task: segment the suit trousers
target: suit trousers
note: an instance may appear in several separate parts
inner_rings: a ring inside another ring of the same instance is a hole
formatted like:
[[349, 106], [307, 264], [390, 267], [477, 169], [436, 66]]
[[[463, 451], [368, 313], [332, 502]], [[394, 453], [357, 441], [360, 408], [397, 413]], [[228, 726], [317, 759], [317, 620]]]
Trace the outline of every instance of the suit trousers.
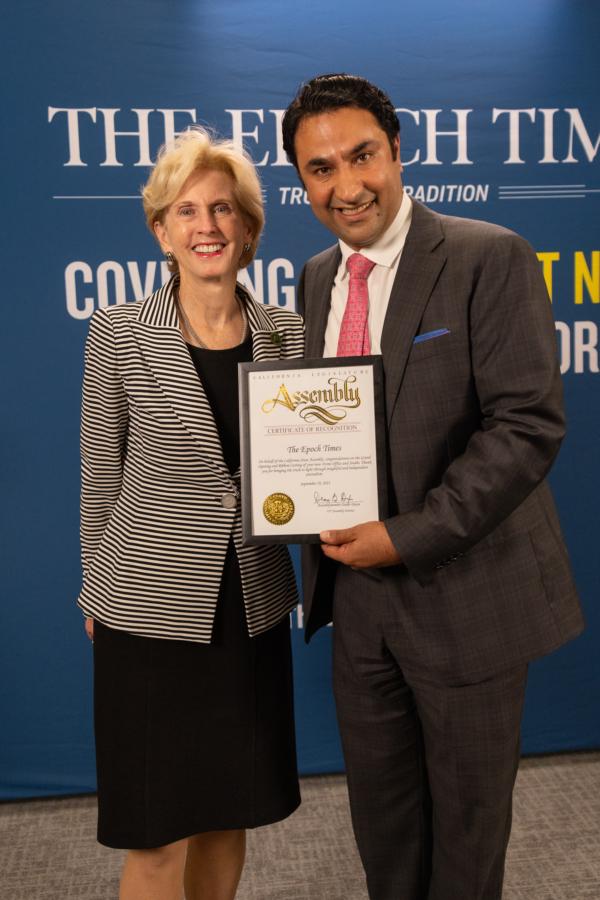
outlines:
[[371, 900], [499, 900], [502, 894], [505, 856], [511, 827], [512, 794], [520, 753], [520, 728], [527, 673], [526, 664], [474, 683], [444, 684], [414, 663], [414, 653], [406, 665], [406, 637], [402, 627], [400, 604], [385, 576], [380, 580], [339, 566], [334, 591], [333, 679], [339, 724], [347, 772], [352, 822]]

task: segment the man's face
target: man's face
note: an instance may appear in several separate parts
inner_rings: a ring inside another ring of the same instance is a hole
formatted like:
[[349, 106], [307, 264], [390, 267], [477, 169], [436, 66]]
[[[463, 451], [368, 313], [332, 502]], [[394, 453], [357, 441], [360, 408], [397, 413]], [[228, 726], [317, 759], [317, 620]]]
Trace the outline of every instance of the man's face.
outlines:
[[396, 216], [402, 199], [401, 169], [398, 138], [396, 142], [394, 159], [388, 137], [370, 112], [361, 108], [346, 107], [303, 118], [296, 133], [295, 142], [299, 173], [305, 187], [315, 216], [332, 232], [355, 250], [370, 246], [383, 235]]

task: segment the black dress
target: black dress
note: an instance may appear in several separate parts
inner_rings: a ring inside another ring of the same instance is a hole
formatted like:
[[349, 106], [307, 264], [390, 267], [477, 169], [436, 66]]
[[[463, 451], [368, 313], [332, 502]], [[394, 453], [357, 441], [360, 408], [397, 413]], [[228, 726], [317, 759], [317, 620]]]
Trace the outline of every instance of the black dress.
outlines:
[[[110, 847], [140, 849], [161, 846], [203, 831], [248, 828], [268, 824], [288, 816], [300, 803], [296, 765], [289, 619], [252, 639], [248, 634], [239, 568], [233, 542], [229, 543], [210, 644], [142, 637], [109, 628], [96, 621], [94, 643], [95, 681], [95, 719], [99, 814], [98, 841]], [[215, 416], [227, 465], [233, 473], [239, 464], [237, 363], [251, 359], [251, 340], [237, 347], [220, 351], [189, 348]]]

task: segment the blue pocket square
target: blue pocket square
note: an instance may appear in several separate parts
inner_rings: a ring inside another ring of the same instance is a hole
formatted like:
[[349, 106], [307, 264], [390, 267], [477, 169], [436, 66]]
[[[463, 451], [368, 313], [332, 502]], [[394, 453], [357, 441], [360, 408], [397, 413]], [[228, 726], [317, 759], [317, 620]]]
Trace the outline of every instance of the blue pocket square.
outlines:
[[420, 343], [425, 341], [439, 337], [446, 334], [450, 334], [450, 330], [446, 328], [444, 328], [420, 334], [415, 337], [413, 341], [414, 344]]

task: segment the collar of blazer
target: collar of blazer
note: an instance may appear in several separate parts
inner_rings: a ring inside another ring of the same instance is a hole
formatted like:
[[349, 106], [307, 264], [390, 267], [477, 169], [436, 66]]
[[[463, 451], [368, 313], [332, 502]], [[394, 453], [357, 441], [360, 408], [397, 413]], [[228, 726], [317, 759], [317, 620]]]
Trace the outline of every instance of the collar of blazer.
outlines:
[[[160, 387], [165, 398], [184, 426], [194, 438], [205, 463], [230, 490], [232, 477], [224, 461], [218, 430], [207, 398], [178, 325], [175, 301], [176, 275], [140, 304], [138, 317], [133, 320], [133, 330], [145, 364]], [[253, 343], [253, 359], [276, 359], [281, 357], [283, 328], [275, 327], [267, 309], [253, 299], [243, 286], [238, 284], [237, 291], [245, 307]]]
[[[446, 261], [443, 217], [413, 200], [412, 220], [391, 292], [383, 329], [381, 343], [386, 382], [385, 387], [387, 420], [391, 419], [414, 338], [440, 273]], [[341, 258], [340, 246], [336, 245], [310, 261], [304, 280], [304, 310], [306, 330], [306, 357], [317, 357], [322, 355], [332, 287]]]
[[[179, 330], [175, 298], [175, 293], [179, 283], [179, 277], [175, 274], [170, 280], [140, 304], [140, 311], [137, 321], [143, 324], [161, 328], [172, 328]], [[236, 292], [244, 304], [251, 333], [259, 332], [276, 333], [272, 321], [264, 306], [254, 300], [244, 286], [237, 282]], [[275, 359], [280, 353], [274, 353]]]

